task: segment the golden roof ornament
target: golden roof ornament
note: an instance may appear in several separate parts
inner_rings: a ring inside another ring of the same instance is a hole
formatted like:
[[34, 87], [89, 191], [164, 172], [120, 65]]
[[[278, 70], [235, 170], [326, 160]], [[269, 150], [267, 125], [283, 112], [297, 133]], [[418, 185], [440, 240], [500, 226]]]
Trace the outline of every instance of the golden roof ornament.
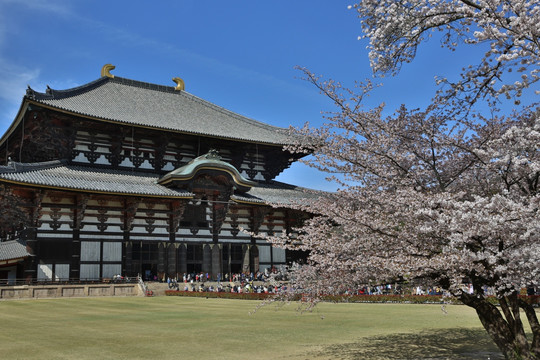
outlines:
[[179, 77], [175, 77], [171, 79], [177, 84], [175, 88], [175, 90], [176, 90], [180, 91], [185, 90], [185, 85], [184, 81], [180, 78]]
[[111, 64], [106, 64], [102, 67], [101, 72], [101, 77], [105, 77], [104, 76], [111, 78], [114, 78], [114, 75], [110, 73], [110, 71], [115, 69], [115, 66]]

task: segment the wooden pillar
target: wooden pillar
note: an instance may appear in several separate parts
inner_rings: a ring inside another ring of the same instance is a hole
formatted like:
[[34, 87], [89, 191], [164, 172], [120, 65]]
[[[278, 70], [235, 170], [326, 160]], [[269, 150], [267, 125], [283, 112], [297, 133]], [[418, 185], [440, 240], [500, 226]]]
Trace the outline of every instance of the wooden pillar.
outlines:
[[178, 245], [177, 254], [177, 261], [178, 271], [181, 275], [187, 272], [187, 255], [186, 244], [182, 243]]
[[122, 274], [128, 276], [134, 276], [139, 273], [139, 269], [135, 270], [133, 267], [132, 257], [133, 257], [132, 247], [132, 243], [129, 241], [125, 241], [125, 239], [123, 245], [122, 269]]
[[38, 191], [34, 194], [31, 224], [27, 227], [25, 236], [27, 249], [30, 254], [36, 256], [32, 256], [26, 259], [24, 267], [24, 279], [29, 282], [33, 280], [37, 280], [37, 273], [38, 261], [37, 261], [39, 253], [38, 233], [38, 229], [40, 226], [40, 222], [42, 207], [42, 200], [44, 196], [44, 191]]
[[71, 248], [71, 256], [70, 273], [69, 277], [73, 279], [80, 279], [80, 257], [81, 251], [80, 232], [83, 222], [84, 215], [90, 196], [88, 195], [76, 195], [73, 199], [74, 202], [72, 224], [73, 234]]
[[168, 255], [167, 264], [167, 276], [172, 278], [176, 278], [178, 272], [177, 265], [177, 254], [176, 245], [174, 244], [168, 244], [167, 249], [167, 257]]
[[[227, 255], [226, 258], [222, 264], [223, 272], [226, 273], [231, 273], [231, 255], [232, 247], [230, 243], [225, 243], [227, 244], [222, 244], [222, 255], [224, 251]], [[225, 246], [225, 251], [224, 249]]]
[[246, 273], [249, 272], [250, 268], [250, 245], [243, 245], [242, 250], [243, 248], [243, 255], [242, 268], [242, 272]]
[[128, 211], [126, 203], [124, 200], [124, 207], [123, 216], [124, 214], [123, 223], [123, 240], [124, 248], [122, 260], [122, 269], [124, 274], [134, 276], [134, 274], [140, 272], [138, 268], [136, 273], [132, 267], [132, 244], [130, 241], [130, 227], [131, 223], [129, 222], [127, 213]]
[[221, 259], [221, 252], [220, 245], [218, 244], [213, 244], [212, 249], [212, 270], [211, 274], [213, 279], [217, 279], [218, 272], [219, 273], [221, 274], [221, 279], [223, 279], [222, 266]]
[[[37, 262], [35, 256], [30, 256], [25, 260], [24, 269], [24, 277], [25, 281], [29, 282], [37, 279]], [[28, 252], [33, 255], [37, 255], [37, 246], [38, 248], [37, 239], [37, 231], [36, 227], [32, 226], [27, 228], [26, 235], [26, 244]]]
[[133, 264], [133, 243], [131, 240], [130, 235], [134, 219], [141, 200], [140, 198], [124, 198], [123, 223], [121, 227], [123, 231], [123, 237], [124, 249], [122, 259], [122, 268], [125, 272], [126, 275], [134, 276], [139, 274], [143, 276], [141, 264], [141, 259], [136, 259], [136, 265]]
[[166, 270], [166, 243], [159, 242], [158, 247], [158, 261], [157, 268], [158, 278], [160, 281], [163, 277]]
[[204, 246], [203, 244], [203, 255], [202, 272], [207, 273], [211, 273], [212, 271], [212, 249], [211, 249], [209, 244], [205, 244]]
[[71, 246], [71, 257], [70, 272], [69, 277], [72, 279], [80, 279], [80, 256], [81, 250], [80, 231], [77, 227], [73, 231], [73, 238]]
[[250, 272], [256, 273], [259, 269], [259, 251], [257, 245], [253, 244], [250, 247]]

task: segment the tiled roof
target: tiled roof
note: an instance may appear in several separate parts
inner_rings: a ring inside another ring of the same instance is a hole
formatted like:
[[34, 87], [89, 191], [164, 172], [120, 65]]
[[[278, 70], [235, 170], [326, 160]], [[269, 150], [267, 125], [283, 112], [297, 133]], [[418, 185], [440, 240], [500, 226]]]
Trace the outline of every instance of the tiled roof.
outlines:
[[[23, 163], [11, 162], [6, 166], [0, 166], [0, 182], [6, 181], [24, 185], [78, 191], [125, 195], [177, 198], [192, 198], [194, 194], [182, 189], [170, 188], [158, 184], [159, 175], [150, 173], [141, 173], [83, 166], [70, 165], [62, 161], [51, 161], [39, 163]], [[316, 200], [323, 192], [317, 191], [279, 182], [255, 184], [247, 193], [238, 192], [230, 198], [234, 201], [258, 204], [285, 205], [296, 203], [303, 203]]]
[[27, 89], [27, 98], [57, 109], [99, 119], [180, 132], [262, 143], [281, 145], [289, 143], [286, 129], [268, 125], [243, 116], [230, 111], [183, 91], [178, 91], [171, 87], [141, 82], [119, 77], [103, 77], [90, 83], [76, 88], [65, 90], [55, 90], [48, 88], [46, 93], [40, 93], [31, 89]]
[[258, 203], [262, 204], [281, 205], [301, 204], [318, 199], [323, 193], [322, 192], [275, 181], [271, 183], [262, 183], [255, 187], [252, 187], [248, 193], [239, 193], [232, 196], [232, 199], [241, 202]]
[[186, 191], [171, 189], [161, 185], [157, 184], [158, 176], [154, 174], [138, 173], [134, 172], [92, 168], [90, 167], [68, 165], [61, 161], [51, 161], [42, 163], [24, 164], [12, 162], [7, 166], [0, 166], [0, 179], [23, 184], [72, 190], [131, 195], [189, 198], [194, 195]]
[[10, 241], [0, 242], [0, 261], [8, 260], [26, 257], [32, 255], [27, 252], [26, 245], [21, 241], [15, 240]]

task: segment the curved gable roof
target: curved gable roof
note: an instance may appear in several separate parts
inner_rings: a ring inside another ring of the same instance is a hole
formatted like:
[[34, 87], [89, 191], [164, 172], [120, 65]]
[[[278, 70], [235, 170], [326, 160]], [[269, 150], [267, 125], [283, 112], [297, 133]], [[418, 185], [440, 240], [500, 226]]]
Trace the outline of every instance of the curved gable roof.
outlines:
[[207, 154], [195, 158], [186, 165], [170, 172], [161, 178], [158, 182], [159, 184], [164, 185], [176, 182], [186, 182], [192, 179], [201, 171], [210, 171], [226, 173], [236, 185], [239, 190], [243, 192], [249, 191], [252, 187], [257, 185], [257, 183], [243, 177], [241, 173], [232, 165], [221, 160], [221, 158], [216, 150], [212, 150]]
[[214, 137], [276, 145], [289, 144], [287, 129], [268, 125], [233, 112], [204, 100], [184, 91], [179, 91], [172, 87], [153, 84], [117, 77], [112, 78], [105, 76], [99, 79], [79, 87], [65, 90], [56, 90], [48, 88], [44, 94], [28, 88], [26, 98], [51, 108], [96, 119], [133, 125]]

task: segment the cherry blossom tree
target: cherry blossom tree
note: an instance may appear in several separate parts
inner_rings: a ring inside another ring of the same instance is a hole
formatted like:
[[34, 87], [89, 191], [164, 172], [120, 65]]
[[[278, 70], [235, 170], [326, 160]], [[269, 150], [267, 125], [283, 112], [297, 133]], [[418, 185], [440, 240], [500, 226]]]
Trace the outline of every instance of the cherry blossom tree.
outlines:
[[[523, 288], [540, 285], [540, 149], [540, 111], [534, 101], [517, 107], [522, 91], [538, 80], [539, 56], [540, 5], [532, 1], [476, 0], [412, 0], [408, 1], [364, 0], [352, 6], [359, 14], [365, 36], [370, 40], [372, 67], [376, 73], [395, 73], [402, 64], [413, 60], [417, 48], [435, 29], [444, 32], [443, 45], [452, 49], [461, 44], [476, 45], [487, 43], [489, 49], [478, 65], [465, 68], [458, 82], [440, 79], [441, 90], [434, 96], [433, 104], [424, 110], [410, 110], [403, 106], [390, 116], [385, 115], [384, 105], [371, 109], [362, 108], [362, 100], [371, 90], [371, 84], [357, 84], [357, 90], [345, 89], [339, 82], [323, 80], [303, 68], [305, 78], [337, 105], [337, 111], [326, 115], [327, 123], [318, 128], [305, 127], [294, 131], [298, 140], [288, 151], [312, 153], [309, 165], [332, 174], [341, 189], [315, 201], [294, 206], [315, 215], [293, 234], [269, 238], [275, 245], [309, 251], [308, 264], [292, 269], [292, 285], [308, 300], [317, 299], [321, 294], [340, 293], [367, 285], [424, 281], [439, 287], [475, 310], [484, 327], [507, 359], [540, 359], [540, 325], [534, 307], [518, 294]], [[492, 106], [508, 98], [516, 105], [514, 113], [503, 116], [491, 111], [488, 116], [470, 109], [482, 100]], [[523, 325], [528, 322], [533, 332], [532, 340], [527, 339]], [[487, 296], [494, 293], [500, 305], [495, 307]], [[507, 80], [516, 72], [521, 80]]]
[[438, 82], [446, 85], [440, 95], [445, 98], [453, 100], [452, 104], [457, 106], [456, 99], [470, 105], [481, 99], [498, 99], [500, 94], [519, 103], [523, 91], [539, 80], [540, 26], [540, 6], [536, 0], [409, 0], [402, 1], [387, 0], [364, 0], [350, 7], [357, 10], [364, 35], [359, 37], [369, 39], [370, 60], [373, 71], [380, 75], [397, 73], [403, 64], [412, 61], [420, 44], [430, 38], [437, 32], [442, 33], [441, 46], [454, 50], [461, 45], [484, 45], [485, 53], [478, 63], [463, 69], [460, 80], [452, 81], [442, 76], [438, 78]]

